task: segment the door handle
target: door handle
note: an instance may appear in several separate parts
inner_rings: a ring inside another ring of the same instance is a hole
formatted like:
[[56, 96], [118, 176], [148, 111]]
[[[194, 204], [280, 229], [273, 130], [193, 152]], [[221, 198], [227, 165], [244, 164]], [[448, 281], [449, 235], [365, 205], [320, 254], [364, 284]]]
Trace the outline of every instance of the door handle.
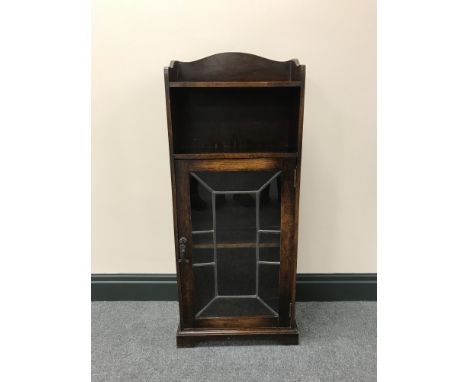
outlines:
[[187, 238], [185, 237], [181, 237], [179, 240], [179, 262], [183, 262], [188, 263], [191, 261], [185, 257], [186, 253], [186, 248]]

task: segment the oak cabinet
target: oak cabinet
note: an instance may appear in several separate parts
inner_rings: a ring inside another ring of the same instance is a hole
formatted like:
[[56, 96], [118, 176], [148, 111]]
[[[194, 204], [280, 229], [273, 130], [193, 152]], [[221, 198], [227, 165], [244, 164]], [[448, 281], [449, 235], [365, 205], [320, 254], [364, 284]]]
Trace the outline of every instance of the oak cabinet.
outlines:
[[191, 62], [174, 61], [164, 70], [173, 197], [174, 223], [180, 318], [177, 340], [178, 347], [192, 346], [205, 339], [223, 339], [236, 337], [272, 339], [284, 344], [298, 344], [298, 332], [295, 319], [295, 295], [298, 212], [305, 73], [305, 67], [294, 60], [279, 62], [244, 53], [222, 53]]

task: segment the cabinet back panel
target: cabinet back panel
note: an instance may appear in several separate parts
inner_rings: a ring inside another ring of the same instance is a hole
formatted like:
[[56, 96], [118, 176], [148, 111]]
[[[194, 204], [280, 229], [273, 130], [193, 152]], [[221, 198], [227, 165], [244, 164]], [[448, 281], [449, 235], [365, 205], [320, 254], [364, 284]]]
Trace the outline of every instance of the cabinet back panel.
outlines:
[[297, 152], [298, 115], [300, 96], [300, 87], [290, 88], [172, 88], [171, 93], [174, 145], [175, 154], [192, 153], [243, 152]]

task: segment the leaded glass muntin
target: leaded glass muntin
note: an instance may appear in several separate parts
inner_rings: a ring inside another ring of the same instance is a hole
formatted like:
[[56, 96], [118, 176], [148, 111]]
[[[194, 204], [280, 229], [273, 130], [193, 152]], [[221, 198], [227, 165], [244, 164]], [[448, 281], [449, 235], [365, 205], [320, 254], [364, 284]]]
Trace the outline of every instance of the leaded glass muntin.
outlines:
[[192, 224], [192, 261], [194, 284], [194, 310], [195, 318], [248, 316], [265, 316], [278, 317], [279, 305], [280, 249], [281, 225], [281, 194], [282, 170], [265, 170], [261, 171], [192, 171], [188, 172], [190, 189], [190, 208]]

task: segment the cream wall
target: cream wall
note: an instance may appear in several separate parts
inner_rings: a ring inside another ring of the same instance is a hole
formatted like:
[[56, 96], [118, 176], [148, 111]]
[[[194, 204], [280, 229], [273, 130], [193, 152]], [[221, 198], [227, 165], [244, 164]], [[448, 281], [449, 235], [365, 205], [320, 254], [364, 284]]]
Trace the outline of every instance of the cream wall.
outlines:
[[276, 60], [298, 59], [307, 66], [303, 147], [303, 167], [301, 193], [298, 270], [303, 273], [376, 272], [376, 0], [287, 0], [283, 1], [253, 0], [220, 1], [132, 0], [93, 0], [92, 23], [92, 273], [175, 273], [170, 177], [163, 79], [163, 68], [173, 59], [189, 61], [220, 52], [237, 51], [252, 53]]

